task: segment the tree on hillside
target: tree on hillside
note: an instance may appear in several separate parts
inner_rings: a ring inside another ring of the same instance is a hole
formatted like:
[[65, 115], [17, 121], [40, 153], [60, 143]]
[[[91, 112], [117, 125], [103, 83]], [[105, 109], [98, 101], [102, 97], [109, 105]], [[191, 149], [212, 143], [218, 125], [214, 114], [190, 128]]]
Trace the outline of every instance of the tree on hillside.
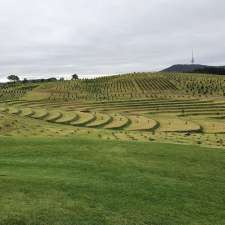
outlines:
[[15, 75], [10, 75], [6, 78], [9, 80], [16, 82], [17, 82], [21, 79], [17, 76]]
[[24, 78], [22, 82], [24, 83], [28, 83], [29, 82], [27, 78]]
[[72, 80], [76, 80], [79, 79], [77, 74], [73, 74], [75, 75], [72, 75]]

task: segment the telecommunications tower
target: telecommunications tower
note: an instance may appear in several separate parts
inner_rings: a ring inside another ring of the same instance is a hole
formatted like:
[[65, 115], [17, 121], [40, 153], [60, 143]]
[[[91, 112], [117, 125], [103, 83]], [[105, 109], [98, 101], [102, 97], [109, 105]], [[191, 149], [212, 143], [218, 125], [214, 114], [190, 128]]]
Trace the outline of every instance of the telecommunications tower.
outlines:
[[195, 63], [194, 52], [192, 49], [192, 56], [191, 63], [194, 64]]

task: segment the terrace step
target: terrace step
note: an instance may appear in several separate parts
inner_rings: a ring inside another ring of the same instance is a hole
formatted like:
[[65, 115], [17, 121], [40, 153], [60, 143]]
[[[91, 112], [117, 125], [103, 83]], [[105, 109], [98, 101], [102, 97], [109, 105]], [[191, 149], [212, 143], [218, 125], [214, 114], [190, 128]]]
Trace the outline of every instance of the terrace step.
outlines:
[[96, 113], [94, 114], [95, 116], [95, 120], [90, 122], [85, 125], [87, 127], [93, 128], [97, 128], [102, 127], [110, 123], [111, 121], [112, 123], [112, 117], [106, 114], [100, 113]]
[[164, 132], [175, 132], [179, 133], [186, 132], [200, 132], [202, 131], [202, 127], [198, 124], [195, 122], [188, 120], [184, 120], [179, 118], [173, 117], [165, 117], [163, 118], [156, 118], [160, 124], [159, 131]]
[[126, 130], [133, 131], [150, 131], [156, 129], [158, 125], [158, 122], [152, 119], [142, 116], [136, 115], [131, 116], [127, 117], [131, 120], [131, 124], [126, 128]]
[[26, 117], [30, 117], [36, 113], [30, 108], [24, 108], [20, 110], [22, 111], [20, 115]]
[[112, 119], [111, 123], [109, 123], [102, 128], [106, 129], [122, 129], [130, 123], [128, 122], [130, 122], [128, 118], [120, 114], [116, 113], [117, 114], [111, 114]]
[[49, 114], [44, 120], [48, 122], [55, 122], [57, 120], [61, 119], [63, 115], [61, 112], [55, 112], [51, 111], [50, 113], [49, 111]]
[[48, 116], [49, 112], [48, 114], [48, 111], [41, 109], [37, 109], [33, 110], [34, 112], [34, 114], [28, 117], [30, 117], [34, 119], [43, 119]]
[[57, 118], [54, 122], [56, 123], [65, 124], [72, 124], [70, 123], [76, 121], [80, 118], [79, 117], [75, 112], [62, 112], [61, 111], [62, 115], [58, 120]]
[[94, 114], [87, 112], [77, 112], [77, 113], [79, 117], [80, 118], [76, 121], [70, 123], [71, 125], [76, 126], [84, 126], [89, 123], [90, 123], [96, 119], [96, 116]]
[[21, 114], [22, 111], [20, 109], [12, 107], [11, 107], [9, 108], [8, 109], [8, 113], [12, 114], [17, 115]]

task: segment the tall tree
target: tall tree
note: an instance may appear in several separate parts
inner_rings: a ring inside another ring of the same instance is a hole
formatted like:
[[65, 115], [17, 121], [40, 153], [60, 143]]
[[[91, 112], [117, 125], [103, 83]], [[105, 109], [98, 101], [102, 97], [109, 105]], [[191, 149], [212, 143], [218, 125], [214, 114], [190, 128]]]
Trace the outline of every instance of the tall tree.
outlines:
[[75, 74], [73, 75], [72, 76], [72, 80], [76, 80], [80, 78], [77, 76], [79, 75]]
[[16, 82], [17, 82], [21, 79], [17, 76], [15, 75], [10, 75], [6, 78], [9, 80]]

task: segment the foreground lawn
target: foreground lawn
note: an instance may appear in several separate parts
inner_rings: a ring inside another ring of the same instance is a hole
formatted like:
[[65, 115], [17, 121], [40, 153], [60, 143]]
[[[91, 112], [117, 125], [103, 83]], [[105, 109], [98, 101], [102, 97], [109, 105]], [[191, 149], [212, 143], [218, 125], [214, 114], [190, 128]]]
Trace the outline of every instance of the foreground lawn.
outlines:
[[203, 148], [188, 146], [165, 144], [85, 140], [81, 139], [15, 139], [9, 137], [0, 139], [0, 225], [100, 225], [104, 224], [115, 225], [184, 225], [189, 224], [198, 225], [225, 225], [225, 150]]

